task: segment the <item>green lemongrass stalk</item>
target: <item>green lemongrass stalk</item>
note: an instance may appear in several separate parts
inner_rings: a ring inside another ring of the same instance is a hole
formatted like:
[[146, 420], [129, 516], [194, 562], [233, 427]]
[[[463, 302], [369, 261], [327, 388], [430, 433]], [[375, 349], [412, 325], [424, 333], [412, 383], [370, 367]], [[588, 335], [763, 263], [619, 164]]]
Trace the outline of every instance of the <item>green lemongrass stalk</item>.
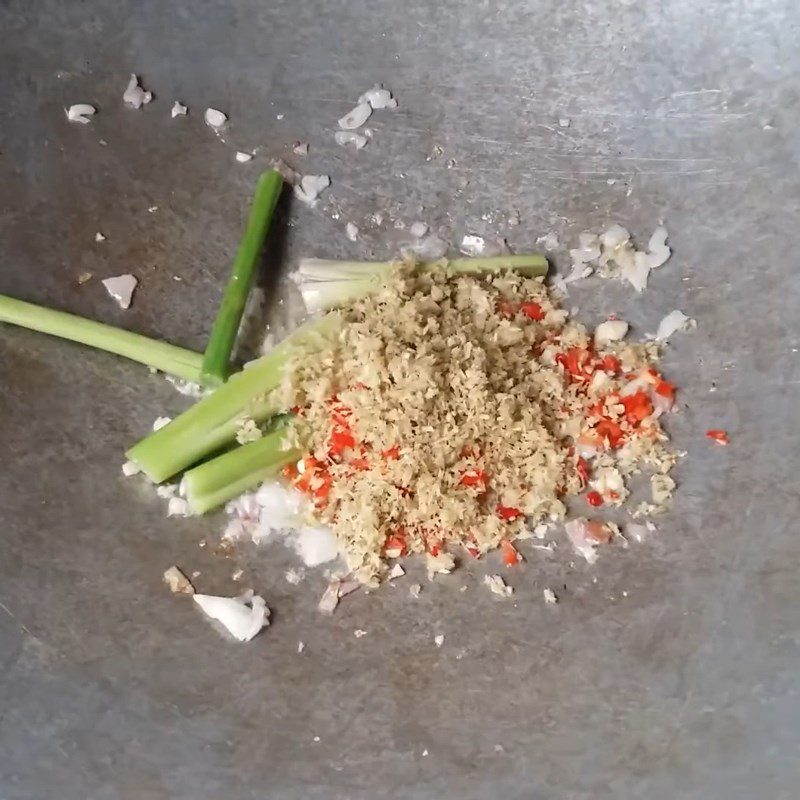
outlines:
[[196, 514], [202, 514], [221, 505], [256, 486], [268, 477], [276, 474], [282, 467], [299, 459], [303, 451], [295, 447], [285, 448], [287, 428], [281, 427], [256, 441], [236, 448], [186, 472], [183, 479], [183, 486], [191, 511]]
[[[308, 258], [301, 260], [298, 266], [299, 286], [306, 307], [310, 313], [327, 310], [347, 304], [379, 290], [397, 267], [400, 262], [371, 262], [349, 261], [340, 262], [323, 259]], [[419, 270], [428, 271], [445, 267], [453, 273], [476, 274], [513, 270], [529, 277], [544, 277], [549, 267], [546, 258], [536, 254], [522, 255], [507, 255], [484, 258], [463, 258], [421, 262], [416, 265]]]
[[286, 365], [293, 356], [322, 349], [340, 329], [341, 319], [338, 314], [329, 314], [324, 317], [301, 327], [266, 355], [231, 377], [229, 381], [164, 427], [145, 438], [127, 452], [128, 459], [133, 460], [152, 481], [160, 482], [189, 467], [233, 440], [241, 423], [248, 418], [260, 422], [281, 411], [270, 398], [270, 393], [280, 385]]
[[283, 184], [283, 178], [277, 170], [271, 170], [262, 174], [258, 180], [246, 228], [233, 264], [231, 276], [225, 290], [219, 310], [210, 335], [203, 359], [202, 373], [204, 382], [208, 385], [219, 385], [227, 379], [230, 367], [230, 359], [253, 280], [259, 256], [266, 238]]
[[182, 379], [199, 383], [201, 374], [202, 356], [191, 351], [102, 323], [71, 314], [42, 307], [31, 303], [0, 295], [0, 321], [45, 333], [119, 355]]

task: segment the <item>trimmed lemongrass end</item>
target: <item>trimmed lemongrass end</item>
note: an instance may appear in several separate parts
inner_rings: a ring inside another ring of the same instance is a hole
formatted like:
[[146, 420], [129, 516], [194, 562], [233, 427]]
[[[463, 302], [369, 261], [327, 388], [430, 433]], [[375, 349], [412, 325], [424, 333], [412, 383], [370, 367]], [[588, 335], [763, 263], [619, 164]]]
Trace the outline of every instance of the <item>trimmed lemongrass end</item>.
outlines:
[[280, 385], [286, 365], [291, 358], [311, 356], [323, 348], [337, 335], [341, 325], [341, 317], [334, 313], [302, 326], [265, 356], [252, 363], [247, 369], [232, 376], [228, 382], [189, 409], [166, 426], [137, 443], [127, 453], [127, 458], [137, 464], [150, 479], [159, 484], [234, 440], [241, 419], [248, 418], [261, 423], [281, 410], [270, 399], [270, 393]]
[[183, 481], [184, 490], [191, 510], [194, 514], [202, 514], [221, 505], [276, 474], [282, 467], [299, 459], [303, 452], [295, 447], [285, 448], [288, 428], [282, 427], [256, 441], [236, 448], [185, 473]]

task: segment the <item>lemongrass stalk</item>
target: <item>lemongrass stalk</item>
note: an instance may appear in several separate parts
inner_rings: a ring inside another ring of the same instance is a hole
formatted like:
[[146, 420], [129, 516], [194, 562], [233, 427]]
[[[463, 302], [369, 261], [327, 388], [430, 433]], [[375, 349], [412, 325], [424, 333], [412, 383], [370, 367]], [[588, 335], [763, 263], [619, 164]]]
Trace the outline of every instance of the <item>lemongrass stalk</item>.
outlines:
[[[308, 311], [314, 313], [340, 307], [379, 291], [399, 265], [399, 262], [369, 262], [349, 261], [339, 262], [321, 259], [302, 259], [298, 267], [299, 288]], [[445, 268], [454, 273], [469, 274], [491, 273], [512, 270], [528, 277], [544, 277], [549, 269], [546, 257], [536, 254], [523, 255], [506, 255], [483, 258], [466, 258], [421, 262], [416, 265], [417, 269], [424, 271]]]
[[5, 322], [83, 344], [121, 356], [193, 383], [200, 381], [202, 356], [191, 351], [102, 323], [65, 312], [57, 311], [6, 296], [0, 294], [0, 322]]
[[260, 422], [285, 409], [278, 408], [270, 398], [270, 393], [280, 385], [286, 365], [293, 357], [317, 351], [325, 347], [338, 332], [341, 322], [339, 315], [330, 314], [298, 329], [269, 353], [230, 378], [228, 382], [168, 424], [139, 442], [127, 452], [128, 459], [135, 462], [153, 482], [160, 482], [191, 466], [233, 440], [240, 425], [247, 418]]
[[283, 178], [277, 170], [271, 170], [262, 174], [258, 180], [246, 228], [233, 263], [231, 276], [225, 290], [205, 351], [202, 370], [204, 382], [208, 385], [217, 385], [225, 381], [229, 373], [231, 356], [258, 262], [258, 258], [266, 238], [283, 184]]
[[282, 427], [258, 440], [236, 448], [186, 472], [183, 479], [183, 485], [188, 503], [193, 513], [202, 514], [223, 504], [227, 501], [256, 486], [268, 477], [277, 473], [282, 467], [299, 459], [303, 451], [295, 447], [285, 448], [287, 428]]

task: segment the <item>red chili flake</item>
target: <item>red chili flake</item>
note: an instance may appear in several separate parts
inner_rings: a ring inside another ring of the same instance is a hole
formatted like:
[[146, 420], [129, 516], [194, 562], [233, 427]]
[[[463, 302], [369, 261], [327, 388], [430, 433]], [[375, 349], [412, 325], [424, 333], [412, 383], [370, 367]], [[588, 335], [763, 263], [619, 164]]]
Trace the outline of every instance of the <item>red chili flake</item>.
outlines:
[[287, 465], [282, 468], [281, 473], [285, 478], [291, 482], [295, 482], [299, 475], [296, 464], [292, 463]]
[[664, 380], [659, 380], [654, 387], [654, 391], [658, 394], [671, 400], [674, 401], [676, 388], [673, 384]]
[[623, 437], [623, 432], [620, 426], [611, 420], [603, 419], [596, 425], [595, 430], [600, 437], [608, 440], [609, 445], [613, 450], [619, 445]]
[[517, 508], [502, 506], [504, 505], [498, 505], [496, 511], [501, 518], [506, 521], [513, 521], [518, 517], [522, 516], [522, 512]]
[[711, 429], [705, 432], [706, 437], [712, 440], [719, 445], [724, 446], [729, 445], [729, 437], [727, 431], [720, 429]]
[[384, 545], [384, 552], [389, 551], [399, 551], [400, 556], [406, 555], [407, 549], [405, 532], [401, 529], [394, 533], [387, 536]]
[[588, 483], [590, 476], [590, 469], [587, 462], [583, 457], [579, 457], [577, 462], [576, 469], [581, 480], [584, 485]]
[[544, 318], [545, 314], [541, 306], [535, 302], [527, 302], [522, 304], [521, 309], [524, 315], [533, 320], [540, 321]]
[[501, 545], [503, 553], [503, 561], [506, 566], [514, 566], [520, 562], [520, 555], [512, 543], [507, 540], [502, 540]]
[[345, 450], [356, 447], [356, 441], [349, 429], [345, 427], [335, 427], [331, 435], [329, 443], [329, 450], [332, 455], [339, 455], [343, 454]]
[[395, 445], [381, 452], [382, 457], [387, 460], [399, 460], [400, 454], [398, 445]]
[[471, 487], [479, 486], [480, 487], [485, 488], [488, 483], [489, 478], [486, 472], [479, 470], [471, 470], [464, 473], [461, 477], [459, 483], [464, 486]]
[[620, 397], [619, 402], [624, 406], [626, 419], [633, 425], [637, 425], [653, 413], [653, 406], [646, 392], [639, 391], [631, 395]]
[[594, 507], [599, 507], [603, 505], [604, 501], [602, 496], [598, 491], [594, 491], [594, 490], [587, 493], [586, 498], [587, 502]]
[[621, 365], [620, 360], [614, 355], [608, 354], [602, 357], [602, 369], [605, 371], [615, 375], [620, 371]]

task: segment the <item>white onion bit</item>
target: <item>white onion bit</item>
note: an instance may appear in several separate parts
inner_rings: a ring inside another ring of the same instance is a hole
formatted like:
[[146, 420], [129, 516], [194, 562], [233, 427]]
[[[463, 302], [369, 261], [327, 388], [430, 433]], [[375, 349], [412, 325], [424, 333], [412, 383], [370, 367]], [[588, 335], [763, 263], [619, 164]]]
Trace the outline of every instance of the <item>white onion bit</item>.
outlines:
[[596, 327], [594, 339], [596, 346], [600, 348], [611, 342], [619, 341], [623, 339], [627, 333], [629, 328], [628, 323], [622, 320], [607, 320]]
[[144, 91], [139, 84], [136, 74], [131, 74], [128, 85], [123, 95], [123, 101], [128, 105], [138, 110], [143, 105], [150, 103], [153, 97], [152, 93], [148, 91]]
[[96, 112], [96, 108], [88, 104], [75, 104], [64, 110], [68, 120], [72, 122], [76, 122], [82, 124], [88, 124], [90, 121], [89, 117], [93, 116]]
[[235, 160], [239, 163], [244, 163], [248, 162], [253, 159], [253, 154], [242, 151], [237, 151], [235, 155]]
[[392, 109], [397, 107], [397, 101], [392, 96], [391, 92], [384, 88], [380, 84], [376, 84], [373, 88], [361, 95], [358, 100], [359, 104], [368, 103], [374, 111], [387, 108]]

